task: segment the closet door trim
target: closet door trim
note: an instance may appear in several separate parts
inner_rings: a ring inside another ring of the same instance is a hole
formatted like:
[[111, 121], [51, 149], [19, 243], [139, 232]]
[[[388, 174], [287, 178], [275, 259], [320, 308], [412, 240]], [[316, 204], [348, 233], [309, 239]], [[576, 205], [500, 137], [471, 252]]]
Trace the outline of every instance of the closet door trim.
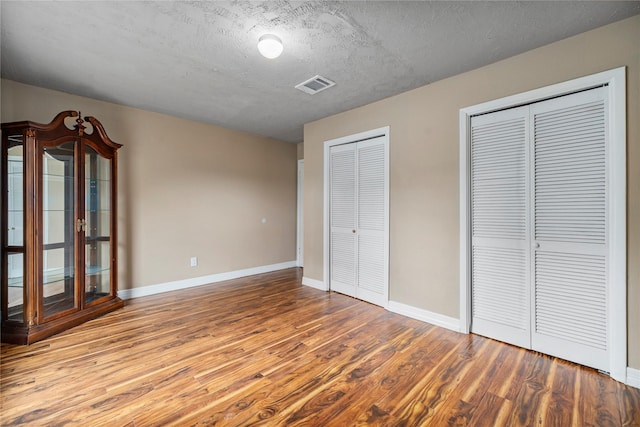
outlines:
[[384, 235], [384, 266], [385, 270], [384, 299], [383, 307], [387, 309], [389, 298], [389, 284], [388, 280], [389, 262], [389, 140], [390, 130], [389, 126], [379, 128], [330, 140], [324, 142], [324, 155], [323, 162], [324, 174], [323, 229], [323, 273], [325, 290], [330, 291], [330, 195], [330, 165], [331, 147], [346, 144], [354, 143], [380, 137], [384, 138], [385, 150], [384, 170], [385, 180]]
[[626, 258], [627, 254], [626, 241], [626, 66], [599, 73], [461, 109], [459, 113], [460, 183], [460, 332], [470, 333], [471, 315], [471, 251], [470, 161], [470, 123], [473, 116], [533, 103], [605, 85], [608, 95], [609, 126], [607, 130], [609, 143], [609, 181], [610, 189], [608, 202], [609, 222], [608, 227], [609, 243], [608, 252], [609, 262], [608, 277], [610, 296], [608, 334], [610, 353], [610, 376], [619, 381], [627, 383], [627, 331]]

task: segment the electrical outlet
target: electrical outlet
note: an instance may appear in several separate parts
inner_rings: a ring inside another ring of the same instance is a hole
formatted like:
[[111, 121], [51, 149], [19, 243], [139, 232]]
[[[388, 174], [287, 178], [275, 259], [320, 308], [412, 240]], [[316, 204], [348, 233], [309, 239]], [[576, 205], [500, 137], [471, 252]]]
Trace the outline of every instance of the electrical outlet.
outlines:
[[191, 257], [190, 262], [190, 266], [193, 267], [197, 266], [198, 265], [198, 261], [197, 257]]

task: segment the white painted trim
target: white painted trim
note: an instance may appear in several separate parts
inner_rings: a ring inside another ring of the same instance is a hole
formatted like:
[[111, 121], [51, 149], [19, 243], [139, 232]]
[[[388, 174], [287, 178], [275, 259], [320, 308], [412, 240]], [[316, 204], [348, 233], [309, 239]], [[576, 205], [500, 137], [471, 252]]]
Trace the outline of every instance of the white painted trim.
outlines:
[[302, 159], [297, 161], [297, 235], [296, 265], [299, 267], [303, 267], [304, 260], [303, 245], [304, 240], [303, 235], [304, 226], [303, 219], [303, 203], [304, 193], [303, 189], [304, 177], [304, 160]]
[[627, 385], [640, 389], [640, 370], [629, 367], [627, 367], [626, 382]]
[[169, 282], [130, 289], [118, 290], [118, 296], [124, 300], [167, 292], [205, 285], [248, 276], [276, 271], [289, 268], [296, 267], [296, 261], [287, 262], [227, 272]]
[[626, 160], [626, 69], [622, 67], [611, 71], [607, 81], [609, 88], [608, 92], [609, 112], [609, 181], [608, 185], [611, 190], [608, 209], [609, 213], [608, 229], [609, 241], [609, 281], [611, 288], [609, 303], [609, 309], [611, 316], [609, 324], [610, 368], [611, 377], [623, 383], [626, 376], [627, 358], [627, 250], [626, 232]]
[[461, 320], [444, 315], [397, 302], [393, 301], [389, 301], [387, 308], [389, 311], [418, 320], [434, 325], [458, 332], [460, 332], [460, 321]]
[[390, 127], [387, 126], [331, 140], [324, 141], [323, 162], [324, 175], [323, 188], [323, 271], [325, 285], [330, 291], [330, 265], [329, 261], [330, 257], [329, 248], [330, 226], [329, 222], [330, 214], [329, 192], [330, 188], [330, 149], [334, 146], [352, 143], [377, 137], [384, 137], [385, 151], [385, 199], [385, 257], [386, 263], [385, 267], [386, 279], [385, 294], [384, 298], [387, 302], [383, 306], [388, 305], [389, 299], [389, 264], [390, 260], [389, 251], [389, 204], [390, 196], [389, 192], [390, 170]]
[[460, 226], [459, 241], [460, 249], [460, 289], [459, 293], [460, 303], [460, 309], [459, 313], [460, 319], [460, 332], [467, 334], [470, 332], [471, 319], [471, 258], [470, 254], [471, 248], [471, 236], [470, 199], [471, 190], [470, 187], [470, 171], [471, 167], [470, 162], [470, 127], [471, 115], [460, 110], [459, 116], [460, 124], [460, 136], [459, 147], [460, 157], [459, 168]]
[[308, 286], [322, 291], [329, 291], [328, 287], [326, 285], [323, 281], [318, 280], [303, 276], [302, 279], [302, 285]]
[[459, 116], [460, 142], [460, 291], [460, 331], [468, 333], [470, 329], [471, 315], [470, 240], [471, 236], [469, 175], [470, 150], [469, 137], [471, 116], [527, 104], [603, 85], [608, 85], [609, 133], [609, 163], [611, 196], [609, 200], [609, 271], [610, 291], [609, 306], [610, 318], [608, 334], [610, 342], [610, 377], [625, 383], [627, 360], [627, 331], [626, 258], [627, 254], [626, 241], [626, 67], [620, 67], [615, 69], [545, 87], [461, 109]]

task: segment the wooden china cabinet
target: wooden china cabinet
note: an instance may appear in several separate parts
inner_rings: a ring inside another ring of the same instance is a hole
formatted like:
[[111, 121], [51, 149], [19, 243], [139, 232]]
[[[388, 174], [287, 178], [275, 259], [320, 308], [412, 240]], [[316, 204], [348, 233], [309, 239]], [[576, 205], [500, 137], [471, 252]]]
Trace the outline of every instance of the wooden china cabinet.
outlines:
[[63, 111], [47, 125], [27, 121], [2, 124], [1, 181], [2, 192], [1, 323], [2, 342], [30, 344], [123, 306], [123, 302], [117, 295], [117, 150], [122, 146], [110, 140], [100, 122], [92, 117], [82, 118], [78, 111]]

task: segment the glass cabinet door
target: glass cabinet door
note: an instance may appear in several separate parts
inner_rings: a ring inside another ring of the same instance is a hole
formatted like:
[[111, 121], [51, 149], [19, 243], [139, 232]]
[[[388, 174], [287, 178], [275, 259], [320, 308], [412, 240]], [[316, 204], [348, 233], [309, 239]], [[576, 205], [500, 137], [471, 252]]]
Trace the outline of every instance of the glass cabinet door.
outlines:
[[57, 114], [49, 124], [22, 121], [1, 123], [0, 150], [0, 337], [4, 343], [29, 344], [124, 306], [124, 302], [117, 295], [117, 165], [117, 150], [123, 146], [109, 138], [101, 124], [94, 116], [83, 117], [79, 111], [66, 110]]
[[89, 304], [94, 301], [111, 294], [111, 196], [111, 160], [102, 156], [88, 144], [85, 148], [85, 162], [84, 179], [85, 209], [84, 218], [86, 222], [85, 231], [85, 303]]
[[74, 208], [76, 199], [74, 178], [75, 174], [74, 158], [76, 145], [75, 141], [68, 141], [53, 147], [44, 147], [42, 156], [42, 272], [41, 300], [45, 319], [56, 314], [79, 307], [76, 300], [75, 277], [75, 243], [76, 225]]
[[8, 136], [7, 153], [6, 174], [7, 196], [6, 202], [7, 216], [6, 266], [7, 272], [7, 320], [23, 323], [24, 300], [24, 147], [22, 134]]

